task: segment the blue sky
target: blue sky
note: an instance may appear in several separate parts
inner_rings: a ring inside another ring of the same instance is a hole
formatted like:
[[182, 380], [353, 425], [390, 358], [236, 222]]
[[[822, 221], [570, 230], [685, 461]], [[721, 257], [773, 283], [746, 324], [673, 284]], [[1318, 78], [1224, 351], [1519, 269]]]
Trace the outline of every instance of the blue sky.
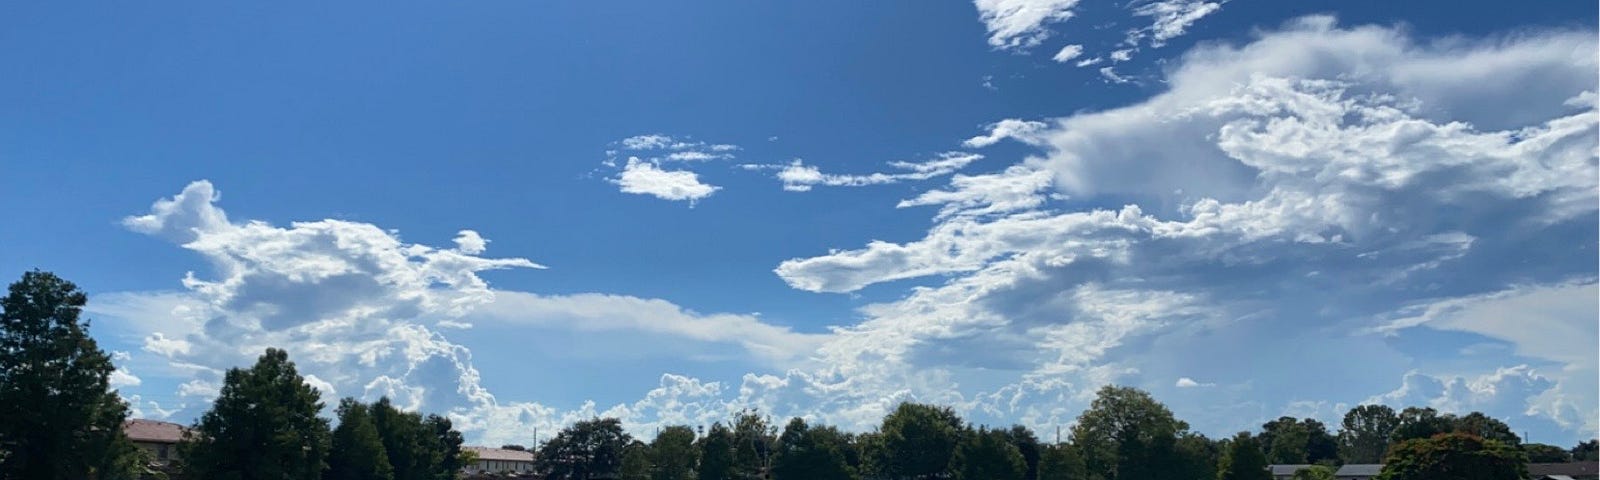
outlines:
[[1043, 431], [1071, 423], [1103, 383], [1150, 389], [1202, 433], [1221, 436], [1287, 413], [1335, 422], [1347, 407], [1368, 402], [1494, 413], [1537, 441], [1566, 444], [1597, 434], [1597, 417], [1595, 5], [1575, 1], [1518, 9], [1491, 2], [980, 0], [976, 2], [663, 2], [281, 3], [244, 7], [197, 2], [132, 5], [0, 5], [0, 204], [10, 207], [0, 240], [0, 271], [54, 270], [90, 291], [95, 336], [120, 358], [119, 387], [143, 416], [188, 421], [204, 408], [225, 368], [247, 363], [267, 345], [285, 346], [314, 381], [336, 396], [393, 396], [410, 407], [451, 414], [475, 443], [526, 442], [578, 417], [616, 414], [642, 433], [661, 423], [709, 424], [747, 406], [863, 430], [901, 399], [949, 403], [980, 424], [1023, 423]]

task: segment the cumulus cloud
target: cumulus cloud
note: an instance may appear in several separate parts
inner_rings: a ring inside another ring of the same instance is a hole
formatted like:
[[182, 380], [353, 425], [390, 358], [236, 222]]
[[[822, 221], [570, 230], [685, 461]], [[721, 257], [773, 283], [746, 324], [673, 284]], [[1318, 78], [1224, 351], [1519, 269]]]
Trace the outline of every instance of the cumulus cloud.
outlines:
[[989, 34], [988, 43], [995, 49], [1023, 50], [1036, 46], [1051, 35], [1048, 25], [1065, 21], [1073, 17], [1073, 9], [1079, 4], [1078, 0], [975, 0], [975, 5]]
[[118, 368], [111, 373], [109, 380], [109, 385], [113, 388], [119, 388], [139, 386], [143, 382], [140, 378], [134, 375], [125, 368]]
[[1175, 387], [1180, 388], [1188, 388], [1211, 387], [1216, 385], [1212, 383], [1204, 383], [1198, 382], [1188, 377], [1180, 377], [1175, 383]]
[[990, 146], [1007, 139], [1014, 139], [1026, 143], [1033, 143], [1038, 141], [1036, 134], [1049, 126], [1043, 122], [1014, 119], [1005, 119], [987, 126], [988, 132], [983, 135], [975, 136], [963, 141], [962, 145], [969, 148], [981, 148]]
[[1052, 56], [1052, 60], [1059, 63], [1066, 63], [1079, 57], [1084, 53], [1084, 49], [1083, 45], [1073, 44], [1065, 46]]
[[636, 157], [630, 157], [620, 173], [611, 181], [619, 186], [622, 192], [654, 196], [666, 200], [695, 202], [710, 196], [722, 188], [701, 182], [697, 173], [685, 170], [666, 170], [649, 161], [642, 161]]

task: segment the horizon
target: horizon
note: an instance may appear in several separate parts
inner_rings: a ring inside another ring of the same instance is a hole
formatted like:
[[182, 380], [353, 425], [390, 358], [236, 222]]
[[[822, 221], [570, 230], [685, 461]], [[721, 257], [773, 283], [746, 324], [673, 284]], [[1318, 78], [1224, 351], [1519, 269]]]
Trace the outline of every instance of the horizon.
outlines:
[[388, 396], [403, 408], [448, 415], [472, 445], [527, 444], [581, 418], [616, 416], [637, 437], [669, 424], [708, 425], [745, 408], [866, 432], [902, 400], [950, 406], [973, 425], [1023, 425], [1043, 435], [1071, 425], [1104, 384], [1146, 390], [1199, 433], [1218, 439], [1283, 416], [1314, 418], [1333, 428], [1354, 405], [1423, 406], [1500, 418], [1527, 441], [1565, 446], [1600, 437], [1600, 111], [1599, 6], [1577, 2], [1508, 9], [1493, 2], [1334, 2], [997, 0], [768, 5], [722, 0], [687, 5], [481, 2], [470, 5], [292, 3], [238, 8], [195, 2], [131, 6], [11, 5], [0, 19], [0, 200], [13, 216], [0, 234], [0, 272], [52, 271], [86, 290], [93, 336], [119, 366], [111, 380], [139, 418], [188, 424], [209, 406], [225, 369], [248, 366], [267, 346], [285, 349], [326, 403]]

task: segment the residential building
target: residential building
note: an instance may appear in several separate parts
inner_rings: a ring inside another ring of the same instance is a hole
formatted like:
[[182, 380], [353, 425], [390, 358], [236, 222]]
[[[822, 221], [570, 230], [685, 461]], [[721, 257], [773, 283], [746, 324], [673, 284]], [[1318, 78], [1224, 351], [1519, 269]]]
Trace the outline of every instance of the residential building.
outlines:
[[496, 474], [533, 475], [535, 454], [527, 451], [507, 449], [467, 446], [463, 446], [461, 450], [471, 452], [477, 457], [473, 463], [463, 467], [463, 473], [470, 475], [483, 473]]
[[179, 424], [152, 420], [136, 419], [125, 421], [124, 428], [125, 435], [137, 446], [147, 452], [152, 466], [157, 467], [166, 467], [176, 456], [176, 446], [181, 441], [186, 428]]
[[1600, 479], [1600, 463], [1590, 461], [1586, 462], [1548, 463], [1531, 463], [1527, 465], [1527, 470], [1531, 479], [1538, 480], [1593, 480]]

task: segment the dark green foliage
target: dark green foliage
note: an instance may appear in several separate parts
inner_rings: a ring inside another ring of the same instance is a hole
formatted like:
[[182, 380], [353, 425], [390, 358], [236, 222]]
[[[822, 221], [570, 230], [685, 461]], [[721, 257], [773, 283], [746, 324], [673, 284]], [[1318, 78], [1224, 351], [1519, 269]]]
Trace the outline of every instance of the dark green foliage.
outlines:
[[1269, 463], [1263, 454], [1259, 442], [1247, 432], [1240, 432], [1230, 440], [1223, 449], [1222, 457], [1218, 465], [1216, 479], [1221, 480], [1271, 480], [1270, 474], [1267, 470]]
[[423, 416], [419, 413], [399, 410], [386, 396], [368, 406], [369, 413], [393, 468], [395, 480], [448, 480], [464, 465], [460, 460], [463, 438], [448, 419], [435, 415]]
[[201, 416], [178, 449], [184, 462], [184, 477], [225, 480], [318, 480], [323, 472], [329, 443], [328, 421], [318, 416], [322, 408], [319, 392], [304, 381], [284, 351], [270, 348], [250, 370], [235, 368], [227, 371], [218, 397], [210, 410]]
[[778, 440], [772, 472], [774, 480], [849, 480], [855, 478], [847, 453], [851, 448], [848, 437], [831, 427], [811, 427], [799, 418], [794, 418], [786, 426]]
[[1013, 425], [1005, 434], [1022, 455], [1027, 466], [1026, 472], [1024, 476], [1025, 480], [1036, 480], [1038, 476], [1038, 464], [1040, 460], [1042, 446], [1031, 430], [1021, 425]]
[[1413, 439], [1427, 439], [1439, 434], [1449, 432], [1454, 429], [1454, 418], [1448, 415], [1441, 415], [1433, 408], [1408, 407], [1399, 413], [1397, 425], [1391, 438], [1391, 445]]
[[1589, 440], [1591, 441], [1582, 442], [1577, 445], [1571, 450], [1572, 456], [1574, 461], [1595, 461], [1600, 460], [1600, 440]]
[[1464, 433], [1444, 433], [1425, 439], [1410, 439], [1395, 445], [1385, 459], [1385, 465], [1377, 480], [1515, 480], [1525, 477], [1525, 459], [1519, 450], [1503, 443]]
[[1080, 450], [1090, 474], [1108, 480], [1166, 479], [1171, 475], [1167, 471], [1175, 462], [1175, 443], [1178, 434], [1187, 430], [1189, 425], [1175, 419], [1170, 411], [1147, 393], [1135, 388], [1108, 386], [1102, 388], [1088, 410], [1079, 417], [1079, 422], [1073, 429], [1073, 440]]
[[1360, 463], [1364, 464], [1377, 463], [1381, 460], [1389, 445], [1391, 438], [1399, 424], [1399, 418], [1392, 408], [1382, 405], [1361, 405], [1350, 410], [1343, 418], [1338, 436], [1338, 449], [1340, 458], [1346, 463]]
[[1216, 478], [1216, 465], [1220, 461], [1221, 447], [1218, 443], [1201, 434], [1195, 433], [1184, 433], [1179, 435], [1176, 444], [1176, 457], [1171, 474], [1173, 479], [1185, 479], [1208, 480]]
[[1454, 419], [1453, 428], [1454, 432], [1464, 433], [1496, 441], [1509, 446], [1517, 447], [1521, 445], [1522, 439], [1514, 433], [1508, 425], [1497, 419], [1487, 416], [1480, 412], [1475, 411]]
[[1321, 465], [1315, 465], [1295, 471], [1290, 480], [1336, 480], [1335, 474], [1337, 470], [1332, 467]]
[[0, 479], [61, 479], [94, 478], [107, 479], [130, 478], [140, 470], [139, 453], [123, 434], [121, 427], [127, 416], [127, 407], [109, 386], [108, 377], [116, 368], [88, 334], [89, 323], [78, 319], [87, 298], [75, 285], [50, 273], [35, 270], [25, 273], [19, 282], [11, 284], [7, 295], [0, 303], [0, 423]]
[[952, 459], [957, 480], [1023, 480], [1027, 470], [1024, 458], [1005, 431], [981, 429], [975, 434], [966, 435], [958, 447]]
[[1561, 463], [1573, 461], [1571, 453], [1565, 449], [1553, 445], [1534, 443], [1528, 443], [1521, 446], [1530, 463]]
[[649, 446], [649, 459], [654, 468], [651, 478], [655, 480], [691, 480], [695, 478], [694, 469], [698, 459], [698, 451], [694, 444], [696, 437], [694, 430], [686, 425], [664, 427]]
[[623, 431], [620, 421], [614, 417], [581, 421], [564, 429], [539, 450], [535, 467], [549, 480], [582, 480], [601, 474], [618, 474], [620, 470], [624, 448], [632, 441], [632, 437]]
[[697, 476], [697, 480], [727, 480], [733, 478], [733, 435], [729, 429], [719, 422], [713, 424], [704, 437], [699, 440], [700, 454], [700, 462]]
[[1068, 444], [1048, 445], [1042, 450], [1039, 467], [1039, 480], [1087, 480], [1089, 476], [1081, 456], [1075, 447]]
[[378, 431], [374, 426], [367, 406], [352, 398], [342, 400], [337, 410], [339, 425], [333, 431], [326, 478], [344, 480], [393, 480], [393, 470]]
[[1265, 424], [1259, 441], [1266, 451], [1269, 462], [1275, 464], [1305, 464], [1338, 460], [1338, 442], [1327, 430], [1325, 425], [1319, 421], [1308, 418], [1300, 420], [1285, 416]]
[[462, 446], [464, 442], [464, 438], [460, 432], [454, 429], [451, 421], [447, 418], [441, 416], [430, 414], [424, 420], [425, 431], [431, 431], [431, 435], [426, 438], [430, 441], [424, 444], [429, 449], [428, 458], [435, 459], [434, 467], [429, 469], [433, 474], [433, 478], [439, 480], [452, 480], [465, 464], [462, 460]]
[[651, 460], [651, 447], [638, 440], [635, 440], [624, 449], [619, 475], [622, 480], [650, 480], [652, 467]]
[[910, 479], [941, 478], [950, 474], [951, 460], [965, 430], [961, 419], [951, 408], [911, 403], [903, 403], [884, 419], [880, 431], [882, 448], [876, 450], [877, 457], [873, 462], [879, 469], [878, 473], [889, 478]]
[[733, 438], [734, 456], [733, 471], [736, 478], [758, 478], [763, 477], [768, 467], [776, 436], [776, 430], [754, 410], [744, 410], [737, 414], [733, 422]]

